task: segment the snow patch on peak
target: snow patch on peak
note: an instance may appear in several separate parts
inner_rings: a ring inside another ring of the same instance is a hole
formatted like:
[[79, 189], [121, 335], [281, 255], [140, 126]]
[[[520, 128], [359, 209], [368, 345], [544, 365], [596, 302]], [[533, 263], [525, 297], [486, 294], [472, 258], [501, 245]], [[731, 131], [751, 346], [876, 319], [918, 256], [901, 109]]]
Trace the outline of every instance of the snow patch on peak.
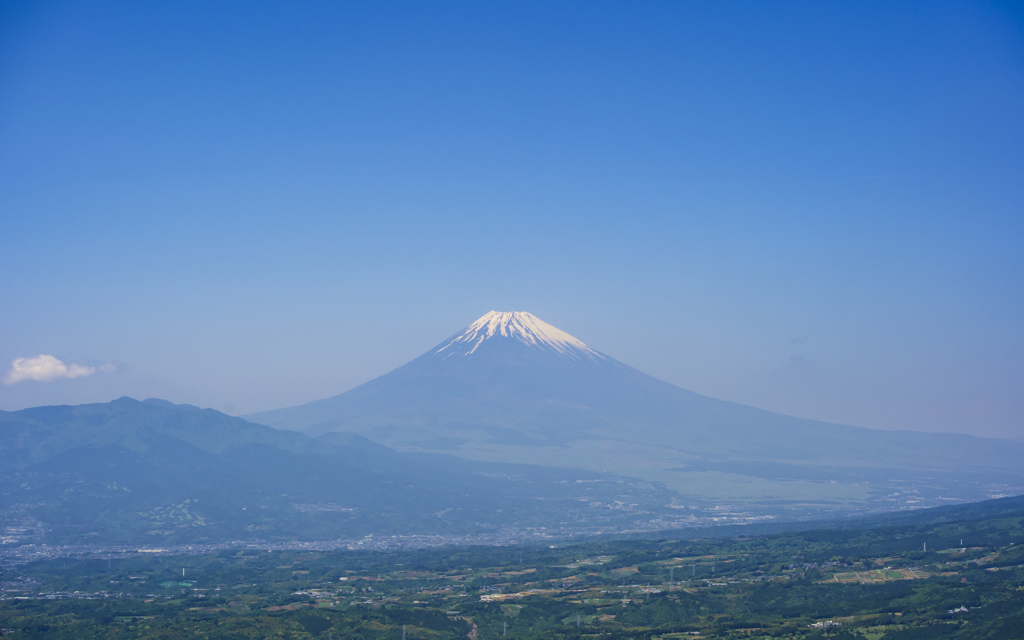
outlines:
[[472, 355], [486, 340], [498, 337], [512, 338], [536, 348], [553, 351], [561, 355], [575, 359], [594, 359], [607, 360], [606, 356], [596, 351], [578, 339], [526, 312], [503, 312], [491, 311], [474, 322], [435, 351], [435, 355], [451, 356], [456, 354], [466, 356]]

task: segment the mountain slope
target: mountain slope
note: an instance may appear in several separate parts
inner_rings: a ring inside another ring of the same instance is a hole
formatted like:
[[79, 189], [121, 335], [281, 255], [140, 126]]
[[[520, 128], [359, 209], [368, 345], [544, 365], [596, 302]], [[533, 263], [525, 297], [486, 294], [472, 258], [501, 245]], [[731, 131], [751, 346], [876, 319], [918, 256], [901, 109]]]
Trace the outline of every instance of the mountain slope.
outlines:
[[[156, 400], [140, 401], [122, 397], [112, 403], [38, 408], [0, 414], [0, 527], [35, 531], [17, 542], [180, 542], [198, 539], [280, 538], [323, 539], [387, 533], [474, 534], [511, 526], [519, 528], [552, 526], [570, 519], [575, 527], [620, 528], [638, 517], [661, 518], [673, 496], [664, 489], [601, 474], [515, 465], [488, 465], [446, 456], [400, 453], [352, 434], [328, 434], [320, 439], [259, 425], [213, 411]], [[638, 505], [631, 513], [611, 512], [601, 504], [617, 501]]]
[[602, 440], [669, 448], [692, 457], [712, 459], [781, 460], [800, 463], [829, 462], [840, 456], [851, 464], [1019, 469], [1024, 458], [1024, 445], [1014, 442], [982, 439], [964, 435], [882, 431], [837, 425], [791, 417], [702, 396], [660, 381], [612, 358], [527, 313], [490, 313], [413, 361], [341, 395], [297, 407], [254, 414], [247, 418], [259, 423], [316, 435], [330, 431], [352, 431], [393, 446], [425, 446], [460, 439], [510, 445], [559, 446], [572, 442]]
[[[765, 498], [852, 502], [883, 499], [883, 493], [921, 485], [929, 487], [925, 504], [941, 504], [940, 500], [981, 498], [1023, 490], [1024, 443], [956, 434], [874, 430], [801, 419], [702, 396], [644, 374], [525, 312], [491, 312], [409, 363], [338, 396], [294, 407], [246, 416], [255, 422], [314, 435], [335, 431], [353, 432], [400, 450], [443, 451], [474, 459], [573, 466], [647, 478], [693, 496], [742, 498], [748, 502]], [[904, 498], [891, 498], [896, 507]]]
[[287, 450], [297, 450], [311, 446], [309, 438], [260, 425], [214, 411], [152, 399], [141, 402], [125, 397], [109, 403], [72, 406], [51, 406], [31, 408], [15, 412], [0, 412], [0, 468], [19, 469], [52, 457], [65, 451], [88, 445], [102, 446], [116, 443], [140, 453], [147, 451], [153, 446], [150, 437], [170, 436], [209, 453], [218, 454], [237, 444], [263, 443]]

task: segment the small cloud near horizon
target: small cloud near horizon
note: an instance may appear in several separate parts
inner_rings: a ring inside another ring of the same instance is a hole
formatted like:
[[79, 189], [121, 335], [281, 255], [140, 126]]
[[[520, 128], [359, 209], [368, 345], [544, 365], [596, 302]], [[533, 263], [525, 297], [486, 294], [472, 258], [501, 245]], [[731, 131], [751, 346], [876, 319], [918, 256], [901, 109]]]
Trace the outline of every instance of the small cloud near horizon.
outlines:
[[66, 364], [54, 356], [42, 354], [33, 358], [18, 358], [12, 361], [10, 369], [3, 380], [4, 384], [10, 385], [27, 380], [42, 382], [48, 382], [62, 378], [70, 379], [92, 375], [98, 371], [109, 372], [114, 369], [113, 365], [108, 364], [97, 367], [74, 364]]

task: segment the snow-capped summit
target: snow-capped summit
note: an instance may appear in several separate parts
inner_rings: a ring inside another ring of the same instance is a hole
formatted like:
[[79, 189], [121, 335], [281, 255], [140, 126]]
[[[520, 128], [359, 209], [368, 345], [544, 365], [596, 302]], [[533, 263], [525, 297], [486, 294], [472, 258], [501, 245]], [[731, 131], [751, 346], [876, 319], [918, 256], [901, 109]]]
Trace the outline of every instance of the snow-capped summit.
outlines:
[[606, 360], [607, 357], [593, 349], [580, 340], [526, 312], [504, 312], [490, 311], [434, 350], [434, 354], [448, 359], [453, 356], [472, 356], [486, 341], [503, 338], [517, 340], [531, 347], [551, 352], [574, 359]]

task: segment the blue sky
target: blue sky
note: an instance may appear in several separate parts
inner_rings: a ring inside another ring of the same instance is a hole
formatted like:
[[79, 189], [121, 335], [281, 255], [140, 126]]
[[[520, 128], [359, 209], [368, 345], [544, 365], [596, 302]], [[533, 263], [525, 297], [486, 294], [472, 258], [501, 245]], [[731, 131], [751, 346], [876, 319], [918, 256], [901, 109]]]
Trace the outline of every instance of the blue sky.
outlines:
[[153, 396], [241, 413], [287, 406], [339, 393], [408, 361], [489, 310], [527, 310], [615, 358], [693, 391], [804, 417], [865, 426], [1024, 437], [1024, 14], [1011, 3], [282, 3], [17, 2], [0, 5], [0, 365], [45, 354], [92, 374], [0, 384], [0, 409]]

